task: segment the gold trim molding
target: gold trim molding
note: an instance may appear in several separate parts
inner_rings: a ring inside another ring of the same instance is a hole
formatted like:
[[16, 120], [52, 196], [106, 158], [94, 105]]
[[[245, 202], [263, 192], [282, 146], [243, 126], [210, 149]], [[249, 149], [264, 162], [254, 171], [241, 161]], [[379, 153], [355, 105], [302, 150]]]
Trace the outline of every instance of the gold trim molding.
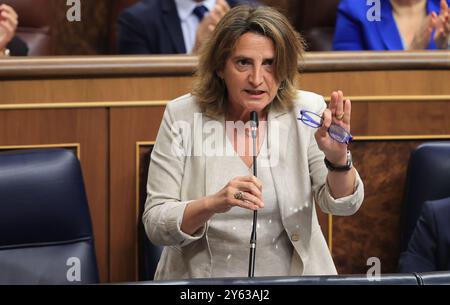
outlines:
[[81, 161], [81, 144], [79, 143], [59, 143], [57, 144], [47, 144], [27, 145], [20, 145], [4, 146], [0, 146], [0, 150], [5, 150], [32, 149], [53, 148], [71, 148], [71, 149], [75, 148], [77, 158]]
[[[353, 102], [400, 102], [431, 101], [450, 101], [450, 95], [387, 95], [385, 96], [346, 96], [345, 99], [349, 99]], [[331, 98], [327, 96], [328, 97], [324, 97], [326, 102], [330, 102]]]
[[450, 140], [450, 134], [444, 134], [442, 135], [392, 135], [370, 136], [354, 136], [354, 140], [355, 142], [366, 141], [394, 141], [415, 140]]
[[[149, 101], [116, 101], [94, 102], [79, 102], [57, 103], [29, 103], [7, 104], [0, 104], [0, 110], [22, 110], [45, 109], [91, 108], [106, 108], [141, 107], [151, 107], [166, 106], [169, 100], [151, 100]], [[446, 101], [450, 101], [450, 95], [389, 95], [385, 96], [351, 96], [345, 97], [354, 102], [401, 102], [422, 101], [427, 102]], [[324, 97], [326, 102], [330, 102], [330, 97]]]
[[152, 101], [136, 101], [114, 102], [82, 102], [60, 103], [36, 103], [14, 104], [0, 104], [0, 110], [23, 110], [46, 109], [62, 109], [85, 108], [109, 108], [132, 107], [147, 107], [166, 106], [169, 101], [167, 100], [156, 100]]

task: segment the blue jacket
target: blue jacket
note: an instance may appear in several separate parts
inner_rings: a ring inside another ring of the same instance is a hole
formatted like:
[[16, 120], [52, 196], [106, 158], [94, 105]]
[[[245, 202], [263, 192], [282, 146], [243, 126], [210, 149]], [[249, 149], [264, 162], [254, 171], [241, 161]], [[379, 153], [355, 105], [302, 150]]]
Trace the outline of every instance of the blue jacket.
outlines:
[[[118, 52], [121, 54], [173, 54], [186, 53], [185, 45], [180, 21], [174, 0], [142, 0], [124, 11], [119, 17], [118, 22]], [[239, 4], [252, 2], [254, 1], [234, 0], [226, 0], [231, 7]]]
[[425, 202], [420, 216], [408, 245], [407, 250], [401, 254], [399, 264], [399, 271], [404, 273], [417, 272], [445, 271], [450, 270], [450, 198], [440, 200]]
[[[381, 21], [369, 21], [366, 15], [373, 5], [367, 5], [365, 0], [342, 0], [339, 5], [333, 43], [333, 49], [338, 50], [404, 50], [403, 43], [392, 12], [392, 6], [389, 0], [380, 0], [381, 6], [380, 15]], [[428, 15], [433, 11], [439, 14], [440, 8], [440, 0], [428, 0], [426, 7]], [[431, 39], [427, 49], [436, 49], [433, 39]], [[447, 0], [450, 6], [450, 0]]]

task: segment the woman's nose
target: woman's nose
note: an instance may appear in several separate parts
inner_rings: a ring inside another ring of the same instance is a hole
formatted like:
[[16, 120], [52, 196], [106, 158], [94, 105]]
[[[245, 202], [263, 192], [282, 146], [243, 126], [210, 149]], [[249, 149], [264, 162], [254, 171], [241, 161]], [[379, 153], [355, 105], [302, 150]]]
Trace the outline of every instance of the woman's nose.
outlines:
[[255, 67], [252, 71], [249, 77], [249, 80], [252, 85], [256, 87], [260, 85], [263, 81], [263, 74], [261, 68], [262, 67]]

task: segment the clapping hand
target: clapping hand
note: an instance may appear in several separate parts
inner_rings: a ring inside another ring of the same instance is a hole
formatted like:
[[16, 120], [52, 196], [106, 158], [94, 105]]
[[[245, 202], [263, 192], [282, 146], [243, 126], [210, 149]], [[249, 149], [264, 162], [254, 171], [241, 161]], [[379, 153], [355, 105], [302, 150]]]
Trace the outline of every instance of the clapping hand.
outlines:
[[441, 0], [440, 5], [440, 10], [439, 15], [434, 12], [430, 13], [426, 18], [419, 30], [415, 35], [411, 44], [409, 48], [411, 50], [421, 50], [426, 49], [429, 43], [432, 34], [434, 29], [434, 37], [433, 37], [435, 44], [438, 49], [447, 49], [450, 37], [450, 10], [447, 4], [446, 0]]
[[441, 0], [440, 7], [440, 11], [438, 16], [435, 12], [432, 12], [433, 25], [435, 29], [434, 41], [438, 49], [447, 49], [448, 47], [450, 36], [450, 10], [447, 4], [446, 0]]
[[230, 9], [228, 3], [224, 0], [217, 0], [216, 4], [212, 10], [200, 23], [196, 33], [196, 39], [194, 47], [192, 53], [196, 54], [205, 41], [207, 40], [215, 28], [218, 23], [222, 18]]
[[5, 4], [1, 4], [0, 7], [0, 52], [4, 52], [7, 45], [11, 40], [14, 36], [18, 23], [18, 17], [16, 13], [13, 8]]

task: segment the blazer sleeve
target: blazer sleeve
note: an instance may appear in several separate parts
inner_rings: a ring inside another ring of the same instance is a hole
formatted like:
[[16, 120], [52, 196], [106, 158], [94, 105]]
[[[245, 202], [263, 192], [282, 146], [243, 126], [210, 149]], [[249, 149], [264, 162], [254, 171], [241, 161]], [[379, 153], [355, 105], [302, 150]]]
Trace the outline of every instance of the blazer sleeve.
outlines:
[[154, 52], [149, 45], [148, 40], [146, 36], [146, 32], [147, 25], [144, 23], [131, 12], [126, 10], [119, 17], [117, 22], [118, 34], [118, 44], [117, 46], [119, 54], [150, 54]]
[[342, 51], [347, 50], [362, 50], [366, 49], [364, 45], [364, 40], [362, 27], [362, 23], [359, 21], [352, 5], [356, 4], [352, 2], [347, 0], [342, 0], [338, 7], [337, 17], [334, 36], [333, 41], [333, 49]]
[[[332, 197], [327, 181], [327, 177], [328, 171], [324, 163], [324, 153], [319, 149], [313, 133], [312, 131], [310, 143], [308, 149], [308, 160], [313, 193], [315, 201], [324, 213], [342, 216], [346, 216], [354, 214], [358, 210], [362, 203], [364, 198], [364, 186], [359, 174], [355, 168], [356, 176], [353, 194], [348, 196], [336, 199]], [[322, 96], [316, 95], [318, 98], [317, 105], [320, 105], [316, 113], [322, 113], [326, 108], [325, 102]]]
[[423, 207], [422, 211], [412, 235], [410, 241], [409, 241], [407, 250], [401, 254], [399, 261], [399, 271], [403, 273], [414, 272], [429, 272], [437, 270], [436, 259], [437, 244], [436, 227], [434, 216], [433, 217], [432, 205], [426, 202]]
[[172, 246], [185, 246], [201, 238], [206, 231], [207, 224], [193, 236], [188, 235], [181, 231], [181, 224], [183, 217], [184, 211], [189, 201], [181, 201], [181, 187], [186, 157], [186, 153], [183, 146], [183, 130], [177, 124], [171, 109], [171, 103], [169, 103], [164, 113], [163, 118], [151, 156], [148, 175], [147, 188], [147, 197], [142, 220], [147, 234], [152, 243], [157, 245]]

